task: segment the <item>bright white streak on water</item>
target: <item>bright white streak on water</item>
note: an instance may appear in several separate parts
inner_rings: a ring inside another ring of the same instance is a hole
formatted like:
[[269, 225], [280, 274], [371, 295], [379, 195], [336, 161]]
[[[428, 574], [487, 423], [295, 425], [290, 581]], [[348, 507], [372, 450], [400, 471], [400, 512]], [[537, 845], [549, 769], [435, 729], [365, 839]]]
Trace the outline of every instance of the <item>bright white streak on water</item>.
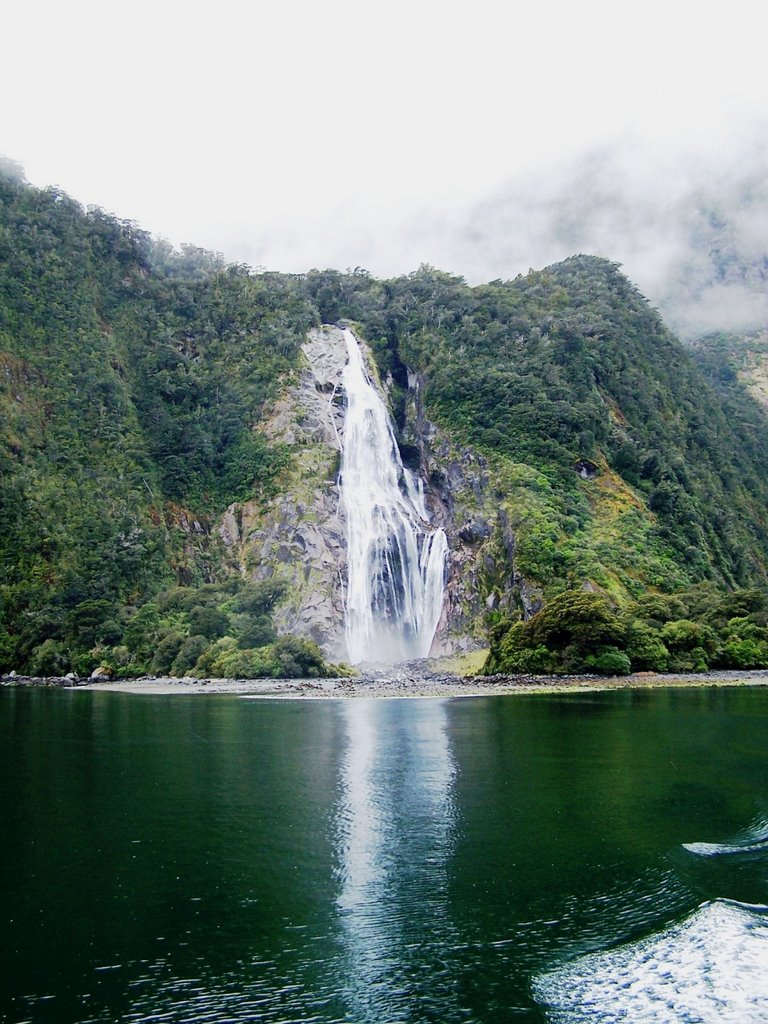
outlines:
[[607, 952], [588, 955], [536, 979], [533, 986], [536, 999], [550, 1007], [546, 1018], [553, 1024], [665, 1024], [765, 1024], [768, 1001], [768, 907], [718, 900], [703, 905], [686, 920], [650, 937]]
[[693, 854], [704, 857], [711, 857], [768, 852], [768, 820], [760, 818], [736, 836], [732, 842], [726, 843], [718, 843], [698, 842], [682, 844], [684, 849]]
[[741, 846], [709, 843], [697, 843], [683, 844], [683, 848], [689, 852], [701, 857], [711, 857], [733, 855], [738, 855], [768, 851], [768, 841], [763, 841], [758, 843]]
[[[348, 749], [341, 769], [339, 806], [336, 824], [339, 892], [336, 903], [345, 956], [334, 986], [348, 1004], [349, 1019], [364, 1024], [398, 1023], [416, 1020], [465, 1020], [464, 1014], [459, 1014], [455, 973], [446, 965], [446, 950], [455, 949], [459, 940], [447, 909], [450, 903], [447, 867], [451, 858], [456, 825], [454, 799], [455, 764], [449, 746], [445, 701], [384, 701], [357, 699], [342, 702]], [[434, 967], [421, 981], [413, 976], [414, 950]]]
[[428, 655], [442, 610], [447, 542], [444, 530], [430, 526], [421, 483], [403, 466], [385, 405], [369, 378], [358, 342], [351, 331], [343, 330], [349, 358], [342, 377], [347, 399], [340, 476], [341, 506], [346, 519], [348, 550], [348, 576], [345, 623], [348, 658], [354, 665], [363, 662], [390, 664]]

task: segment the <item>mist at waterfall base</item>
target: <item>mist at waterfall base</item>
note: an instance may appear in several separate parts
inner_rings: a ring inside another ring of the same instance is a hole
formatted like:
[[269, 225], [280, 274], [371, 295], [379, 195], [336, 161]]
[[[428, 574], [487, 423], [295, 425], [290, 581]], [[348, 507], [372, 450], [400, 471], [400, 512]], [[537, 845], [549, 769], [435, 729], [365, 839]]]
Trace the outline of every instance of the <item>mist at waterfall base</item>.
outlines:
[[365, 663], [387, 665], [428, 656], [442, 610], [447, 542], [444, 530], [432, 526], [425, 502], [423, 484], [402, 463], [389, 414], [367, 372], [359, 344], [350, 329], [344, 330], [348, 359], [342, 378], [346, 400], [340, 479], [340, 502], [347, 529], [348, 573], [345, 600], [345, 629], [348, 657], [353, 664]]

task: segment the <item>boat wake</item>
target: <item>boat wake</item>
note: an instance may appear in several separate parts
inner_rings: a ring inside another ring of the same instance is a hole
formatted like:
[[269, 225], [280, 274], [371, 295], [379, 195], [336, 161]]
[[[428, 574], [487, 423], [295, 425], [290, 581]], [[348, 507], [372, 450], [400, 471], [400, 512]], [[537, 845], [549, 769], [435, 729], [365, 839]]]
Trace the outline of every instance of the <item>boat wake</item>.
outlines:
[[682, 844], [683, 849], [698, 856], [705, 857], [712, 857], [724, 855], [735, 855], [768, 852], [768, 820], [760, 819], [742, 833], [736, 837], [732, 843], [723, 844], [700, 842]]
[[671, 1020], [685, 1024], [764, 1024], [768, 1019], [768, 907], [716, 899], [702, 905], [686, 919], [644, 939], [604, 952], [589, 954], [534, 979], [534, 997], [548, 1009], [548, 1019], [554, 1024], [615, 1024], [670, 1024]]

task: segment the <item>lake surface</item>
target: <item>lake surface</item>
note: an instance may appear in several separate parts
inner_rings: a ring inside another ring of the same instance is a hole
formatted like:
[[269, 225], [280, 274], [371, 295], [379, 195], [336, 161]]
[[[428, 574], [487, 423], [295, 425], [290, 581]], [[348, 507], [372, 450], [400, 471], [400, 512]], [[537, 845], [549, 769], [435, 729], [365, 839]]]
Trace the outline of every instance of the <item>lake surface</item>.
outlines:
[[0, 1020], [15, 1024], [107, 1022], [477, 1022], [661, 1022], [768, 1022], [768, 691], [761, 689], [659, 690], [445, 700], [268, 701], [217, 696], [142, 697], [110, 693], [9, 689], [0, 692], [0, 820]]

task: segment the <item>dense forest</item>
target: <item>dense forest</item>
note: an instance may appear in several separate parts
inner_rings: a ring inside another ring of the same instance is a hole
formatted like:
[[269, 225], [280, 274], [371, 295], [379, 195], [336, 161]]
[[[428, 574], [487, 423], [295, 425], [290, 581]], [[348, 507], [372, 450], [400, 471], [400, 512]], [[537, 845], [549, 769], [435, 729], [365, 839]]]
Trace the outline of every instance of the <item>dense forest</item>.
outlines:
[[[396, 281], [376, 282], [364, 275], [308, 274], [307, 285], [325, 320], [347, 317], [365, 324], [369, 337], [377, 340], [381, 364], [404, 384], [406, 364], [424, 373], [429, 412], [457, 438], [492, 454], [539, 470], [556, 492], [565, 542], [588, 513], [573, 467], [584, 459], [627, 483], [659, 521], [655, 534], [689, 581], [711, 579], [731, 587], [765, 577], [768, 552], [765, 506], [768, 495], [768, 422], [761, 407], [737, 386], [726, 402], [707, 381], [689, 352], [667, 331], [659, 317], [616, 266], [598, 258], [581, 256], [514, 280], [470, 288], [460, 279], [426, 268]], [[548, 565], [545, 543], [541, 576], [563, 575], [569, 555], [561, 544]]]
[[[510, 281], [476, 287], [428, 267], [394, 280], [378, 281], [365, 272], [256, 273], [190, 246], [175, 251], [136, 226], [81, 206], [55, 189], [39, 190], [6, 173], [0, 181], [0, 668], [41, 674], [86, 673], [101, 664], [120, 674], [163, 672], [233, 675], [320, 674], [330, 670], [310, 641], [275, 635], [270, 612], [280, 600], [280, 586], [245, 579], [226, 569], [214, 524], [231, 502], [266, 500], [277, 491], [293, 453], [257, 430], [271, 403], [298, 371], [302, 341], [311, 325], [352, 320], [374, 351], [401, 429], [405, 429], [408, 371], [419, 376], [427, 415], [452, 442], [485, 457], [515, 533], [515, 562], [487, 588], [514, 590], [522, 578], [536, 585], [552, 610], [605, 626], [570, 639], [518, 610], [487, 617], [493, 646], [488, 670], [553, 671], [612, 664], [612, 669], [765, 663], [764, 589], [768, 571], [768, 424], [764, 410], [722, 360], [695, 361], [613, 263], [584, 255]], [[697, 643], [672, 638], [680, 621], [711, 632]], [[646, 629], [646, 654], [638, 654], [641, 630]]]
[[[294, 280], [278, 275], [256, 275], [189, 246], [177, 254], [135, 226], [81, 206], [56, 190], [39, 191], [6, 177], [0, 178], [0, 590], [0, 666], [44, 674], [87, 672], [102, 662], [124, 672], [186, 670], [209, 645], [226, 635], [250, 650], [275, 640], [267, 614], [276, 594], [253, 595], [238, 579], [223, 580], [212, 523], [216, 514], [236, 499], [269, 491], [287, 456], [253, 429], [265, 403], [296, 362], [302, 338], [318, 316]], [[285, 674], [285, 660], [299, 656], [316, 674], [323, 659], [307, 644], [304, 649], [270, 651], [275, 672]], [[176, 599], [177, 586], [185, 587], [184, 600]]]

